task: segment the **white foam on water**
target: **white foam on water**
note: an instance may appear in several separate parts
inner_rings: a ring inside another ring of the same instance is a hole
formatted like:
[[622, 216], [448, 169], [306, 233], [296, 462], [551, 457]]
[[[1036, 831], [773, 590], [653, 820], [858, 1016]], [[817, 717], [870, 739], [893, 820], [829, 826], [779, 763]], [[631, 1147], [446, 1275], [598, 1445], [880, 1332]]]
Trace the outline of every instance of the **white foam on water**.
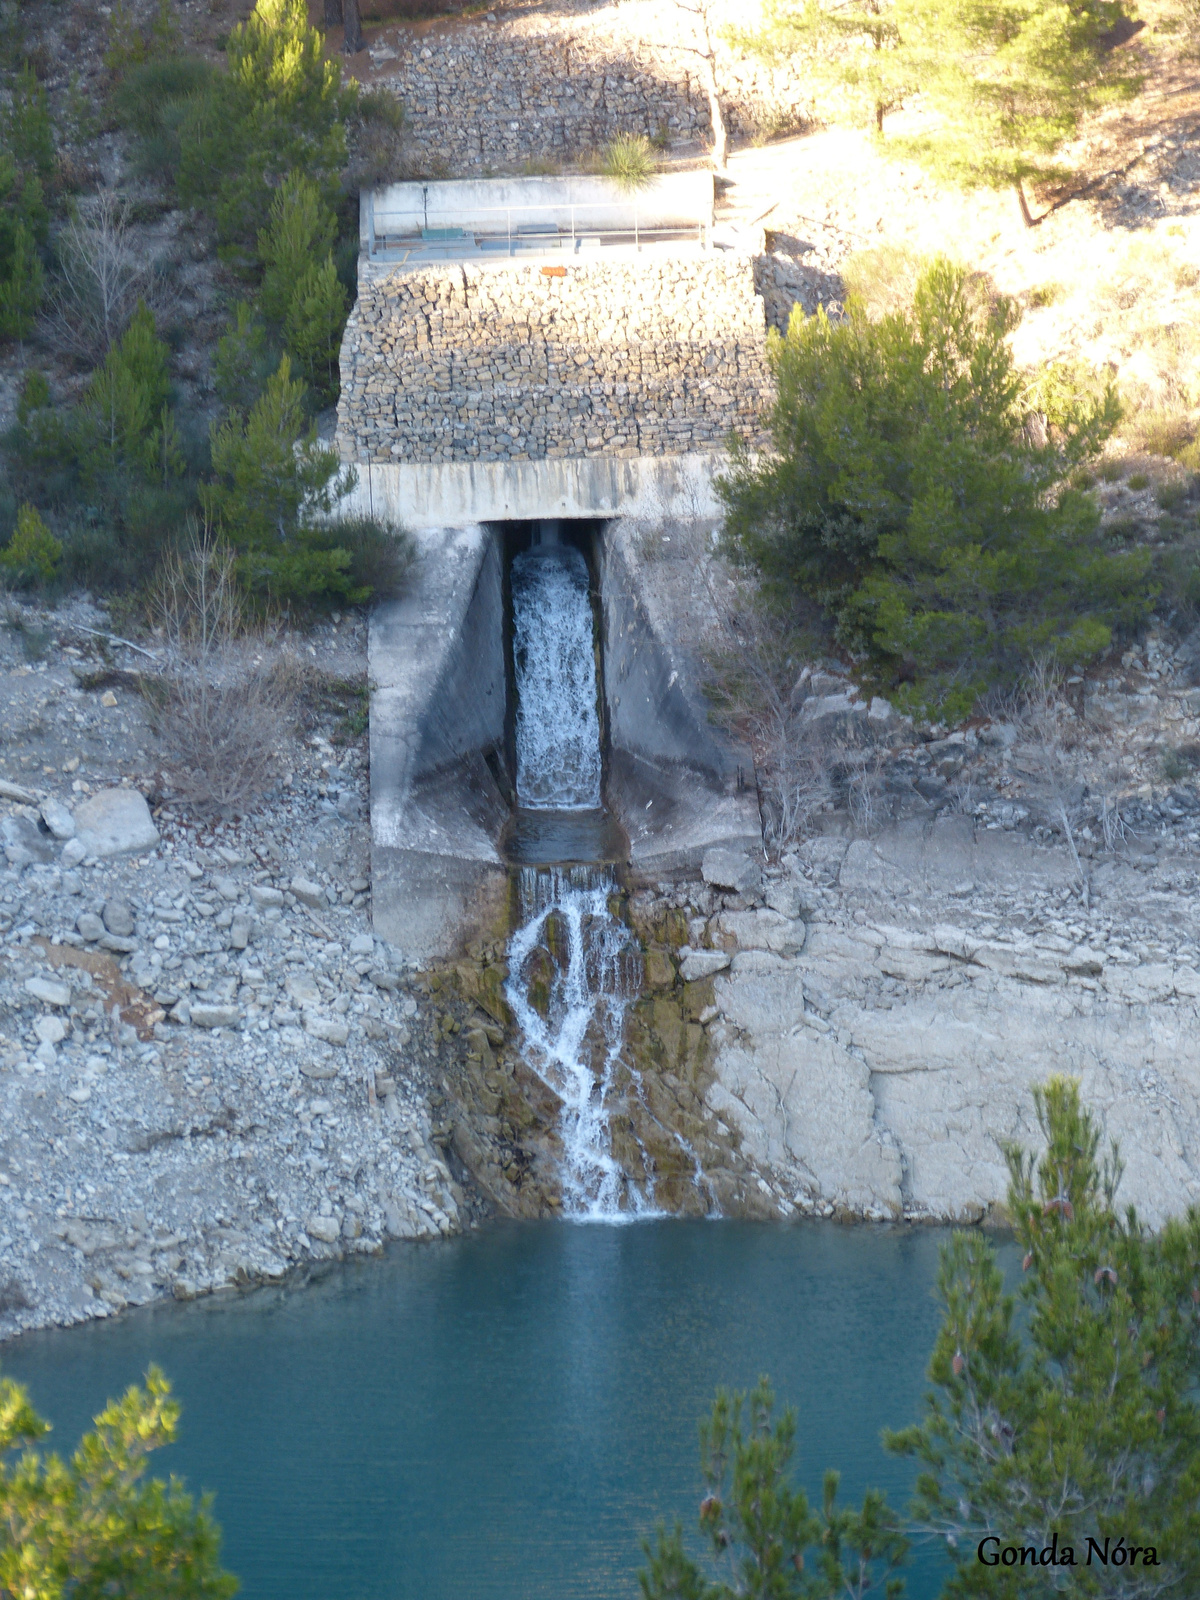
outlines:
[[514, 558], [511, 571], [517, 711], [516, 715], [517, 803], [531, 809], [593, 809], [601, 806], [601, 751], [592, 611], [587, 563], [579, 551], [565, 544], [542, 544]]
[[[635, 936], [608, 908], [615, 884], [609, 869], [579, 867], [568, 869], [521, 869], [519, 880], [521, 923], [509, 943], [506, 996], [524, 1036], [526, 1061], [561, 1101], [563, 1213], [577, 1220], [626, 1220], [657, 1215], [652, 1190], [644, 1194], [613, 1158], [609, 1101], [620, 1068], [626, 1010], [641, 990], [642, 963]], [[531, 1003], [532, 985], [549, 975], [546, 1016]]]

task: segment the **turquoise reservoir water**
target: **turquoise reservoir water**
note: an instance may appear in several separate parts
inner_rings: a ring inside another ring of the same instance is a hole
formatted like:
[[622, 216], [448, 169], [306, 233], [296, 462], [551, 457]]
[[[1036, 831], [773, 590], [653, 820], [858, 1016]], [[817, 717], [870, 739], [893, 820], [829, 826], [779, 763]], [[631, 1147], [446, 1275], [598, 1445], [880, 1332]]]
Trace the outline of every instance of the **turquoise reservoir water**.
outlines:
[[[227, 1565], [241, 1577], [246, 1600], [616, 1600], [636, 1596], [640, 1540], [661, 1516], [693, 1528], [699, 1495], [697, 1423], [718, 1384], [748, 1388], [764, 1370], [799, 1415], [798, 1477], [815, 1493], [826, 1465], [839, 1466], [848, 1494], [876, 1484], [903, 1504], [912, 1470], [882, 1453], [878, 1431], [916, 1418], [924, 1389], [923, 1370], [940, 1317], [932, 1292], [940, 1232], [797, 1225], [663, 1221], [628, 1225], [504, 1224], [440, 1245], [394, 1248], [386, 1258], [339, 1266], [317, 1284], [145, 1310], [111, 1323], [31, 1335], [0, 1349], [1, 1370], [26, 1384], [66, 1450], [102, 1403], [159, 1362], [183, 1403], [181, 1442], [156, 1461], [216, 1494]], [[934, 1600], [941, 1568], [936, 1552], [924, 1551], [909, 1582], [912, 1600]]]

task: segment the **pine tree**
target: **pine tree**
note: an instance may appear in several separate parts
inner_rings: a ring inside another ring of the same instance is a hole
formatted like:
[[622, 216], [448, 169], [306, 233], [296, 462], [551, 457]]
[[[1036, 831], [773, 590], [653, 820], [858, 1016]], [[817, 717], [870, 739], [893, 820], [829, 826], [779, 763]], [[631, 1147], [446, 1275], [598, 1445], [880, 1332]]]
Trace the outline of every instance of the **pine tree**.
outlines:
[[342, 332], [347, 315], [347, 294], [337, 275], [332, 256], [326, 255], [324, 262], [307, 268], [296, 284], [289, 307], [284, 332], [286, 345], [321, 402], [326, 403], [336, 398], [339, 386], [339, 362]]
[[307, 418], [304, 383], [291, 377], [290, 360], [286, 355], [247, 416], [232, 411], [212, 430], [211, 445], [214, 479], [201, 493], [206, 511], [235, 549], [268, 548], [295, 540], [311, 517], [328, 512], [350, 482], [338, 474], [338, 453], [318, 443], [316, 429]]
[[853, 108], [855, 116], [867, 119], [882, 133], [885, 115], [899, 108], [912, 88], [913, 67], [903, 49], [893, 0], [843, 0], [839, 3], [823, 4], [818, 0], [768, 0], [759, 27], [737, 35], [739, 45], [769, 60], [801, 58], [812, 81], [830, 87]]
[[339, 176], [347, 158], [345, 119], [354, 106], [355, 92], [341, 87], [339, 66], [323, 59], [321, 33], [308, 25], [306, 0], [259, 0], [249, 19], [233, 29], [226, 49], [230, 69], [192, 102], [180, 128], [179, 194], [186, 202], [209, 207], [216, 221], [222, 256], [249, 273], [257, 266], [256, 240], [277, 189], [291, 171], [302, 171], [316, 184], [327, 205], [337, 200]]
[[795, 311], [786, 339], [772, 338], [768, 353], [779, 386], [771, 421], [775, 449], [757, 461], [741, 456], [719, 487], [728, 508], [727, 533], [734, 550], [761, 569], [769, 583], [815, 600], [831, 614], [842, 644], [868, 660], [900, 698], [947, 715], [964, 716], [988, 685], [1017, 680], [1037, 655], [1055, 655], [1063, 666], [1088, 659], [1108, 645], [1114, 627], [1140, 622], [1149, 608], [1148, 555], [1106, 547], [1095, 500], [1067, 485], [1068, 474], [1098, 451], [1120, 414], [1112, 388], [1096, 385], [1091, 393], [1057, 384], [1054, 422], [1039, 445], [1025, 425], [1030, 413], [1052, 401], [1029, 396], [1006, 343], [1017, 313], [1009, 302], [989, 300], [961, 269], [939, 260], [918, 277], [912, 308], [871, 320], [853, 299], [841, 323]]
[[321, 261], [330, 252], [336, 232], [336, 217], [325, 202], [317, 185], [302, 172], [294, 171], [287, 175], [272, 201], [267, 227], [258, 234], [258, 249], [265, 271], [259, 294], [259, 306], [264, 316], [280, 325], [287, 319], [296, 287], [307, 270]]
[[266, 331], [256, 309], [250, 302], [244, 300], [237, 303], [232, 321], [218, 342], [214, 359], [214, 384], [218, 398], [227, 409], [248, 413], [261, 394], [278, 360], [269, 355]]
[[144, 1478], [148, 1453], [175, 1441], [179, 1409], [161, 1372], [151, 1366], [144, 1389], [135, 1386], [105, 1408], [68, 1461], [38, 1449], [49, 1428], [31, 1407], [25, 1388], [0, 1378], [0, 1595], [62, 1600], [69, 1596], [138, 1596], [145, 1600], [232, 1600], [238, 1582], [219, 1567], [220, 1535], [207, 1497], [198, 1505], [174, 1476], [169, 1482]]
[[80, 407], [78, 442], [81, 464], [88, 478], [121, 467], [146, 479], [177, 474], [182, 465], [177, 434], [169, 408], [169, 350], [157, 334], [152, 312], [140, 301], [127, 330], [110, 349], [104, 363], [90, 379]]
[[1025, 184], [1066, 180], [1071, 170], [1057, 157], [1062, 145], [1077, 133], [1083, 116], [1134, 94], [1142, 81], [1135, 57], [1114, 46], [1115, 29], [1130, 16], [1124, 0], [1084, 0], [1068, 5], [1059, 0], [896, 0], [895, 16], [907, 60], [927, 107], [938, 116], [941, 125], [927, 134], [904, 141], [903, 147], [958, 183], [1014, 188], [1025, 225], [1033, 225]]
[[[1009, 1147], [1009, 1209], [1023, 1258], [1022, 1330], [988, 1237], [960, 1232], [943, 1251], [938, 1288], [946, 1313], [928, 1368], [933, 1389], [921, 1424], [887, 1437], [889, 1447], [922, 1463], [914, 1507], [918, 1526], [941, 1537], [956, 1568], [946, 1591], [963, 1597], [1062, 1593], [1135, 1597], [1200, 1593], [1200, 1220], [1194, 1207], [1155, 1237], [1146, 1234], [1131, 1207], [1122, 1218], [1114, 1206], [1122, 1169], [1116, 1144], [1102, 1157], [1100, 1132], [1073, 1079], [1055, 1078], [1033, 1094], [1045, 1148], [1038, 1159]], [[1016, 1569], [990, 1560], [1006, 1547], [1072, 1550], [1074, 1565]], [[1089, 1538], [1122, 1551], [1117, 1562], [1087, 1566]]]
[[796, 1416], [789, 1408], [777, 1422], [773, 1418], [774, 1397], [765, 1377], [748, 1396], [718, 1392], [710, 1418], [701, 1425], [701, 1461], [706, 1493], [699, 1507], [699, 1527], [709, 1547], [716, 1581], [709, 1582], [699, 1563], [686, 1553], [679, 1524], [669, 1533], [660, 1525], [654, 1543], [642, 1543], [648, 1564], [639, 1577], [643, 1600], [835, 1600], [877, 1591], [888, 1600], [899, 1596], [904, 1584], [895, 1574], [909, 1550], [897, 1517], [877, 1491], [867, 1491], [860, 1511], [837, 1506], [838, 1472], [825, 1473], [821, 1512], [813, 1513], [804, 1490], [791, 1485], [789, 1471], [795, 1448]]
[[0, 569], [9, 580], [21, 585], [46, 584], [52, 582], [57, 573], [63, 552], [62, 543], [52, 535], [33, 505], [25, 504], [18, 509], [16, 527], [9, 541], [0, 551]]
[[49, 218], [43, 192], [54, 171], [55, 149], [47, 95], [28, 65], [18, 75], [8, 104], [0, 114], [0, 340], [22, 337], [31, 331], [42, 297], [45, 276], [37, 249], [46, 243]]

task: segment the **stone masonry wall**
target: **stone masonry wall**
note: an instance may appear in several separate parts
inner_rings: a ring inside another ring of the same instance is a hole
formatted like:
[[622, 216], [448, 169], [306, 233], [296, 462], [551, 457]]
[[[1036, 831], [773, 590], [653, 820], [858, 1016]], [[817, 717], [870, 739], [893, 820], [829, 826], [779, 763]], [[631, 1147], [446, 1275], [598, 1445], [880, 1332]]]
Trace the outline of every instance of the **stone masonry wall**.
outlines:
[[[533, 8], [522, 17], [450, 23], [420, 34], [405, 34], [393, 65], [389, 45], [372, 59], [386, 73], [379, 78], [403, 100], [414, 142], [424, 166], [457, 174], [516, 168], [527, 162], [571, 162], [600, 148], [620, 132], [641, 132], [665, 146], [708, 138], [708, 104], [685, 51], [671, 46], [688, 42], [684, 12], [626, 1], [625, 5], [550, 12]], [[739, 59], [721, 43], [718, 67], [730, 132], [749, 136], [797, 121], [810, 96], [794, 68]]]
[[759, 415], [768, 397], [763, 302], [756, 296], [750, 259], [700, 253], [689, 257], [571, 265], [548, 272], [542, 264], [451, 265], [363, 277], [342, 345], [338, 434], [344, 459], [435, 463], [599, 456], [680, 455], [721, 448], [732, 429], [759, 443]]

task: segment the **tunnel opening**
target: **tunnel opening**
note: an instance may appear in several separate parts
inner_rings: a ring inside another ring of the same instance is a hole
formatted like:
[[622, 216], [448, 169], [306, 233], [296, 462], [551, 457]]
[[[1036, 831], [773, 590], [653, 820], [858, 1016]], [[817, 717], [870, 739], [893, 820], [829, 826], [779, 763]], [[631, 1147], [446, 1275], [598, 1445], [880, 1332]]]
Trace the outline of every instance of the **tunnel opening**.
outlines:
[[590, 864], [623, 864], [628, 860], [629, 842], [608, 801], [609, 742], [604, 689], [604, 664], [597, 545], [606, 523], [601, 519], [538, 519], [491, 524], [502, 554], [504, 637], [507, 690], [503, 757], [493, 752], [494, 774], [511, 809], [498, 846], [511, 866], [562, 867]]

